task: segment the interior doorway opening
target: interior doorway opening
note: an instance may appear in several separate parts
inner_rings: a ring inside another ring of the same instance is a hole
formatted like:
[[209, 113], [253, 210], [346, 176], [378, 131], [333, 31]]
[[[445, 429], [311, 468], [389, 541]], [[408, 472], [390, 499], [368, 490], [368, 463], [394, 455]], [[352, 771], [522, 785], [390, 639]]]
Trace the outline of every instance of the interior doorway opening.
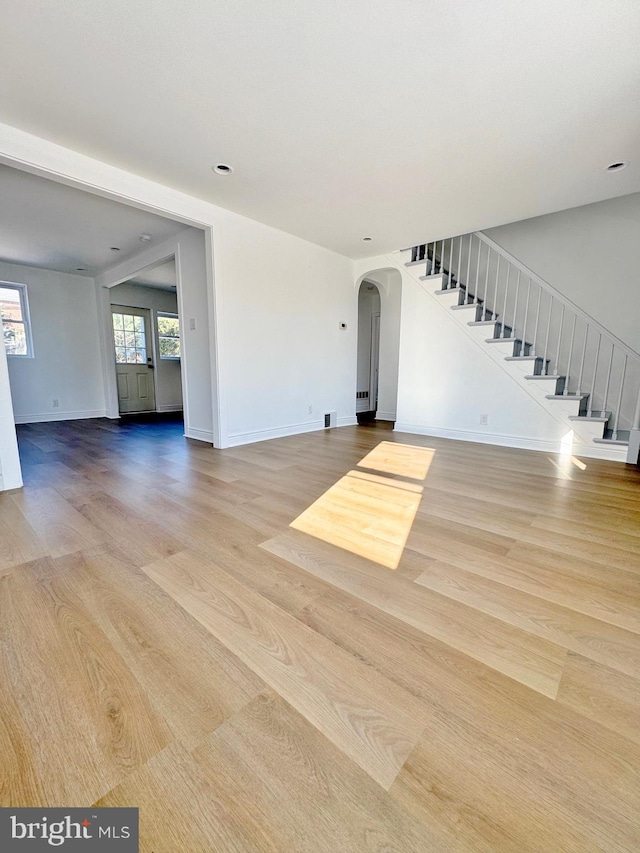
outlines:
[[357, 362], [356, 415], [360, 424], [374, 422], [378, 407], [380, 344], [381, 300], [380, 293], [377, 284], [364, 278], [360, 286], [358, 294], [358, 329]]
[[109, 289], [115, 373], [119, 415], [124, 416], [176, 413], [183, 413], [182, 378], [182, 343], [177, 291], [178, 284], [175, 257], [171, 257], [150, 268], [140, 271], [127, 280]]

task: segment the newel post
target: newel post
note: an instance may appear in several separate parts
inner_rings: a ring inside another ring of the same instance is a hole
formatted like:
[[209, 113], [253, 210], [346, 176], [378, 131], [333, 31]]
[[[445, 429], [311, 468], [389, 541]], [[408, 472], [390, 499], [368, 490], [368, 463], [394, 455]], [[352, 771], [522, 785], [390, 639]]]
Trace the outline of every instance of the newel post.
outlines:
[[629, 464], [637, 464], [640, 458], [640, 395], [639, 393], [632, 425], [630, 432], [628, 450], [626, 462]]

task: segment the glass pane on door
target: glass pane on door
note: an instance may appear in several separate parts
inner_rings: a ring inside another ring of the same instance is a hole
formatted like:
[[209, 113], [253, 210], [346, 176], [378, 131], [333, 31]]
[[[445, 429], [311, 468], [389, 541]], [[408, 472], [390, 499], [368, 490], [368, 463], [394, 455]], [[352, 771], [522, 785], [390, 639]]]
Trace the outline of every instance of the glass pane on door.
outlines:
[[115, 358], [117, 363], [140, 364], [147, 362], [146, 340], [143, 317], [123, 313], [113, 312], [113, 326], [115, 349]]

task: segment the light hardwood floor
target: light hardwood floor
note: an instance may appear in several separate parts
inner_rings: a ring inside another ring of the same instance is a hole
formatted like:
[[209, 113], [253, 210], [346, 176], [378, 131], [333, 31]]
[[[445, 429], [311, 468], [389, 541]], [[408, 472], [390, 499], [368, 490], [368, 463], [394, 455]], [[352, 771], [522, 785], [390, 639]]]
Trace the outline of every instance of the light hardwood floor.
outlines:
[[640, 473], [630, 466], [404, 435], [383, 426], [342, 428], [222, 451], [183, 439], [178, 421], [116, 424], [105, 420], [22, 426], [19, 433], [26, 487], [0, 497], [0, 806], [139, 806], [143, 853], [417, 851], [494, 851], [568, 853], [640, 851]]

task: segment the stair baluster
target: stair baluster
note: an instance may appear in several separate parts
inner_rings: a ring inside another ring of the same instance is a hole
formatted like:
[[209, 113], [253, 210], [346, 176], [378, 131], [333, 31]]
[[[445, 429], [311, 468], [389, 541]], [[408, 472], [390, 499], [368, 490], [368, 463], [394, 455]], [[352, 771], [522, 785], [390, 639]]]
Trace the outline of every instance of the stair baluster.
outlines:
[[[529, 306], [531, 287], [531, 278], [528, 279], [527, 293], [525, 307], [525, 313], [523, 327], [523, 341], [526, 341], [527, 337], [527, 326], [528, 320]], [[534, 353], [534, 349], [533, 344], [530, 351], [530, 355]]]
[[[516, 290], [514, 310], [514, 318], [513, 320], [514, 336], [518, 337], [516, 330], [518, 327], [517, 315], [518, 313], [518, 306], [520, 286], [521, 271], [518, 270], [516, 285]], [[526, 337], [523, 330], [521, 349], [520, 355], [525, 355]]]
[[[571, 366], [575, 336], [575, 334], [577, 317], [574, 313], [573, 320], [569, 351], [567, 371], [567, 379], [563, 393], [566, 397], [569, 393], [569, 383], [571, 371]], [[579, 390], [577, 393], [580, 394]]]
[[487, 248], [487, 266], [486, 271], [484, 291], [485, 297], [485, 303], [484, 307], [486, 312], [487, 307], [487, 303], [489, 294], [489, 278], [491, 259], [491, 248], [489, 245]]
[[589, 401], [588, 416], [591, 416], [593, 412], [593, 407], [596, 385], [596, 381], [598, 365], [602, 336], [599, 333], [594, 362], [594, 367], [593, 376], [591, 384], [591, 391]]
[[618, 439], [620, 417], [624, 384], [628, 359], [628, 357], [625, 353], [624, 359], [619, 390], [617, 406], [615, 412], [612, 413], [613, 422], [611, 426], [612, 430], [612, 436], [614, 441]]
[[[502, 316], [504, 321], [502, 328], [502, 337], [505, 338], [509, 337], [507, 330], [506, 317], [507, 319], [507, 302], [509, 281], [511, 265], [508, 263], [507, 265], [504, 300], [503, 311]], [[515, 337], [515, 320], [513, 323], [513, 329], [511, 335]]]
[[[453, 258], [454, 242], [454, 238], [450, 238], [450, 246], [449, 269], [449, 282], [450, 286], [452, 285], [454, 276], [453, 275]], [[459, 282], [456, 283], [459, 285]]]
[[537, 343], [540, 315], [542, 289], [538, 284], [538, 296], [536, 314], [535, 325], [533, 339], [532, 338], [533, 343], [532, 354], [536, 355], [537, 349]]
[[[493, 303], [494, 307], [497, 306], [498, 296], [498, 287], [500, 267], [500, 259], [501, 261], [500, 255], [497, 256], [496, 277], [494, 297]], [[503, 325], [505, 320], [503, 316], [502, 321]]]
[[[559, 373], [559, 366], [561, 354], [562, 333], [564, 324], [565, 306], [561, 305], [561, 312], [560, 323], [555, 365], [553, 375], [557, 376]], [[569, 366], [567, 369], [567, 379], [564, 387], [568, 387], [569, 381]]]
[[550, 331], [551, 325], [551, 321], [553, 310], [553, 300], [550, 296], [549, 305], [549, 311], [547, 321], [547, 327], [546, 331], [545, 340], [543, 360], [543, 372], [548, 375], [548, 352]]
[[609, 390], [614, 353], [614, 347], [612, 343], [606, 378], [604, 395], [603, 404], [603, 408], [601, 411], [601, 417], [606, 417], [607, 401]]

